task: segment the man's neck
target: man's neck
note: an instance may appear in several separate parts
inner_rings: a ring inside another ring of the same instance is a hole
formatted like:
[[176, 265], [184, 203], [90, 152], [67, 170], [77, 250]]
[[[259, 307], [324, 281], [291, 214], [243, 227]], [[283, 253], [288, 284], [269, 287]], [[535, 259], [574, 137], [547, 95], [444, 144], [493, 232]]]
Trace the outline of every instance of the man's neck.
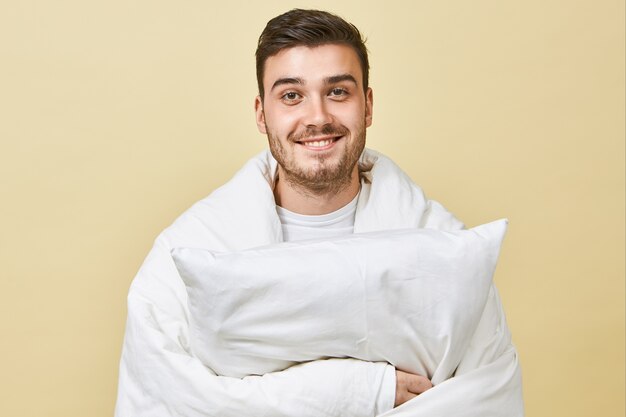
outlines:
[[281, 177], [279, 167], [278, 178], [274, 190], [274, 196], [277, 205], [290, 211], [295, 213], [307, 215], [318, 215], [327, 214], [342, 208], [353, 200], [360, 190], [360, 179], [358, 169], [355, 165], [349, 182], [339, 189], [335, 189], [325, 192], [314, 191], [306, 189], [290, 182]]

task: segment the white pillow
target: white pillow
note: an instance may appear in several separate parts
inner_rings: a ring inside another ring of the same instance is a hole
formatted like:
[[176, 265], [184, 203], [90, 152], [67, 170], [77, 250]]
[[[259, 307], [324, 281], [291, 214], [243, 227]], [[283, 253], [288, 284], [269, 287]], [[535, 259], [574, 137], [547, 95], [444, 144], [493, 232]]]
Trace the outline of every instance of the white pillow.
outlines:
[[172, 256], [187, 289], [190, 317], [190, 340], [192, 352], [206, 365], [220, 375], [235, 377], [258, 375], [287, 368], [295, 363], [330, 357], [348, 357], [371, 361], [385, 361], [403, 370], [444, 380], [451, 376], [459, 362], [477, 325], [487, 298], [507, 221], [501, 220], [468, 230], [449, 232], [426, 229], [401, 230], [358, 234], [333, 239], [284, 243], [232, 253], [215, 253], [204, 249], [178, 248], [172, 250]]

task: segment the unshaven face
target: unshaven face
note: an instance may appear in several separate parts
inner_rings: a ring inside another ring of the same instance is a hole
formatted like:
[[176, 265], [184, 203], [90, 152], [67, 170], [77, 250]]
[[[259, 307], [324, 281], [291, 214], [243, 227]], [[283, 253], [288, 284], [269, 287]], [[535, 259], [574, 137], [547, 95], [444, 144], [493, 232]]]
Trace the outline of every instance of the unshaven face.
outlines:
[[372, 90], [363, 91], [362, 72], [359, 59], [351, 47], [337, 44], [329, 44], [315, 47], [300, 46], [286, 49], [267, 59], [263, 81], [265, 90], [264, 100], [257, 96], [256, 105], [257, 124], [261, 132], [267, 134], [271, 152], [279, 164], [279, 177], [291, 183], [314, 193], [321, 193], [340, 189], [351, 181], [357, 169], [356, 163], [365, 145], [366, 129], [372, 122]]

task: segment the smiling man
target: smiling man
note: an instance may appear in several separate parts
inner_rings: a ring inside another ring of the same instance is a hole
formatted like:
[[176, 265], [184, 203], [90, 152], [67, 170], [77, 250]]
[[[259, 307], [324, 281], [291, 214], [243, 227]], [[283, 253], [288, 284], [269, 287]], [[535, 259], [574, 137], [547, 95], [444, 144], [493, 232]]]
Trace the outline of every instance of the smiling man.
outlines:
[[258, 96], [255, 103], [259, 131], [267, 134], [271, 152], [278, 163], [278, 180], [274, 189], [277, 205], [301, 214], [314, 215], [329, 213], [342, 207], [355, 197], [360, 187], [357, 162], [365, 146], [366, 128], [372, 124], [372, 90], [364, 85], [363, 71], [356, 52], [352, 47], [344, 44], [326, 44], [317, 46], [296, 46], [282, 50], [265, 61], [263, 75], [263, 97]]
[[[280, 252], [286, 242], [300, 241], [306, 250], [308, 239], [336, 242], [355, 233], [423, 228], [450, 231], [462, 230], [463, 224], [436, 202], [426, 199], [421, 191], [389, 158], [365, 148], [367, 128], [372, 124], [373, 93], [369, 85], [369, 67], [367, 51], [358, 28], [329, 12], [296, 9], [270, 20], [260, 37], [256, 54], [259, 95], [255, 99], [256, 122], [260, 132], [268, 136], [269, 150], [252, 159], [232, 180], [187, 211], [157, 238], [154, 246], [132, 284], [128, 299], [128, 319], [121, 364], [116, 417], [170, 416], [298, 416], [475, 416], [523, 416], [519, 365], [495, 287], [491, 285], [483, 311], [460, 360], [448, 365], [449, 371], [433, 385], [435, 370], [429, 369], [420, 374], [396, 368], [392, 363], [332, 353], [300, 361], [274, 372], [247, 375], [241, 378], [221, 374], [204, 359], [213, 353], [198, 343], [203, 333], [220, 332], [226, 323], [215, 328], [196, 328], [203, 318], [197, 316], [193, 284], [183, 278], [191, 267], [174, 263], [172, 255], [177, 247], [199, 248], [212, 254], [231, 253], [247, 256], [251, 248], [268, 247]], [[305, 292], [272, 304], [255, 316], [282, 318], [280, 306], [307, 298]], [[217, 312], [220, 297], [228, 297], [223, 287], [230, 282], [223, 276], [209, 276], [207, 280], [221, 286], [214, 305], [209, 305], [207, 310]], [[268, 351], [253, 334], [235, 337], [237, 345]], [[328, 287], [328, 297], [334, 297], [332, 280], [321, 279], [313, 284]], [[234, 319], [244, 314], [245, 303], [228, 312]], [[298, 327], [306, 328], [317, 313], [312, 312]], [[280, 346], [290, 346], [289, 336], [275, 341]], [[269, 319], [262, 328], [273, 329], [276, 324]], [[389, 345], [403, 344], [403, 340], [389, 340]], [[314, 260], [322, 264], [329, 260], [323, 256]], [[268, 296], [266, 289], [260, 290], [262, 297]]]

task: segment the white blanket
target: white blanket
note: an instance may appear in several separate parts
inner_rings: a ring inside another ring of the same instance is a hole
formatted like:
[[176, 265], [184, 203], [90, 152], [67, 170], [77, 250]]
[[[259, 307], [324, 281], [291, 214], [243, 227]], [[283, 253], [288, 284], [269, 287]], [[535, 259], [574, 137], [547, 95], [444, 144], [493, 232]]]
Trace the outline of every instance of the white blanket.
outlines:
[[[393, 402], [393, 392], [381, 392], [388, 364], [348, 359], [317, 360], [294, 366], [284, 371], [240, 379], [218, 376], [190, 353], [187, 293], [170, 256], [173, 247], [194, 247], [217, 251], [233, 251], [278, 243], [283, 239], [271, 189], [277, 164], [266, 151], [252, 160], [227, 184], [188, 210], [157, 238], [155, 245], [132, 284], [128, 299], [128, 319], [120, 371], [116, 417], [164, 416], [299, 416], [373, 416], [381, 412], [381, 404]], [[387, 412], [384, 416], [523, 416], [519, 365], [496, 291], [492, 286], [479, 326], [453, 377], [438, 384], [432, 389], [399, 407]], [[426, 200], [421, 192], [396, 165], [378, 153], [367, 150], [361, 160], [362, 165], [372, 168], [365, 172], [355, 220], [355, 232], [424, 227], [447, 230], [461, 229], [463, 225], [436, 202]]]

